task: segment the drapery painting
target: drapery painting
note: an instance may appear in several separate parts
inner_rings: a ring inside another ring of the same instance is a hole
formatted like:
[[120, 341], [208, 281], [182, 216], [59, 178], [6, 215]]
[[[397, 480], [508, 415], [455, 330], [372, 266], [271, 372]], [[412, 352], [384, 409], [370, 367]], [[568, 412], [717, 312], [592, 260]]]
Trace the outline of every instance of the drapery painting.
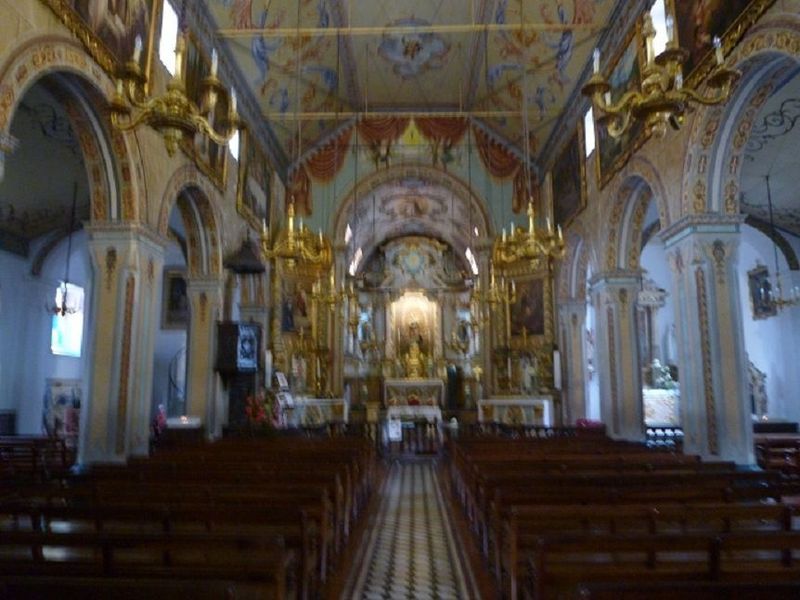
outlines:
[[758, 19], [769, 6], [773, 4], [775, 0], [669, 0], [671, 10], [674, 15], [679, 45], [690, 53], [684, 65], [684, 75], [693, 85], [695, 77], [700, 77], [715, 64], [713, 48], [713, 38], [718, 35], [723, 41], [723, 49], [731, 48], [739, 41], [750, 25]]
[[[596, 124], [597, 156], [597, 166], [600, 184], [603, 188], [607, 183], [645, 139], [643, 123], [635, 119], [626, 131], [618, 138], [613, 138], [602, 124]], [[631, 32], [618, 55], [611, 62], [611, 72], [608, 78], [611, 88], [611, 102], [616, 102], [627, 92], [640, 86], [642, 53], [641, 37], [638, 24]]]
[[[70, 15], [64, 14], [65, 10], [70, 11], [79, 18], [97, 41], [101, 42], [102, 46], [110, 52], [114, 65], [106, 65], [99, 61], [105, 67], [110, 67], [110, 74], [115, 75], [119, 68], [132, 58], [136, 37], [140, 36], [142, 43], [142, 58], [140, 64], [145, 75], [149, 75], [152, 63], [155, 27], [159, 20], [161, 0], [68, 0], [64, 2], [53, 0], [44, 0], [63, 21], [68, 22]], [[92, 39], [85, 41], [91, 52]]]
[[586, 207], [585, 166], [582, 130], [580, 126], [569, 140], [554, 163], [552, 170], [553, 212], [556, 225], [566, 226]]
[[544, 280], [540, 278], [521, 281], [516, 280], [516, 300], [511, 306], [511, 336], [517, 336], [522, 335], [524, 330], [527, 335], [545, 335], [544, 294]]
[[262, 225], [262, 219], [269, 228], [271, 221], [270, 215], [271, 205], [271, 178], [270, 167], [262, 150], [247, 134], [245, 129], [240, 134], [239, 165], [237, 199], [237, 209], [255, 228], [260, 229]]

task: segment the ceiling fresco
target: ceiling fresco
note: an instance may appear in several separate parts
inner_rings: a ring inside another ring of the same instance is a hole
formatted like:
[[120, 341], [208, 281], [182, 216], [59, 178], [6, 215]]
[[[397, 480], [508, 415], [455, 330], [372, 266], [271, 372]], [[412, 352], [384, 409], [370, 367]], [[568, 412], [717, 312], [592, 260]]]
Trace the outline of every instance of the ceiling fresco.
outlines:
[[469, 114], [483, 123], [500, 138], [522, 150], [527, 118], [532, 158], [536, 157], [553, 130], [566, 103], [577, 90], [580, 77], [617, 3], [611, 0], [299, 0], [205, 0], [216, 24], [219, 43], [227, 44], [290, 161], [294, 161], [340, 125], [358, 115], [391, 112]]

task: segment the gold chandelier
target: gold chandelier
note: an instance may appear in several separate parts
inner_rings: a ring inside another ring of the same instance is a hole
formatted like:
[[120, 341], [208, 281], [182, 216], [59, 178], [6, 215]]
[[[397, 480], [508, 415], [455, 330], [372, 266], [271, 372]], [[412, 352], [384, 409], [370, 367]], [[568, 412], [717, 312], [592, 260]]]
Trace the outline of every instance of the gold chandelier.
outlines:
[[561, 226], [557, 226], [557, 233], [554, 232], [549, 217], [544, 231], [537, 231], [535, 226], [533, 200], [531, 199], [527, 205], [528, 227], [527, 231], [520, 227], [516, 227], [512, 221], [509, 234], [503, 227], [501, 237], [495, 240], [493, 250], [493, 261], [495, 265], [502, 266], [524, 260], [530, 260], [534, 267], [543, 258], [561, 259], [565, 253], [565, 246]]
[[674, 21], [671, 15], [666, 16], [667, 41], [665, 50], [655, 57], [654, 42], [656, 32], [648, 12], [644, 17], [643, 32], [646, 43], [646, 64], [643, 70], [640, 90], [633, 90], [624, 94], [614, 103], [611, 98], [612, 85], [600, 74], [600, 51], [596, 48], [593, 55], [593, 75], [582, 89], [583, 94], [590, 97], [599, 122], [605, 125], [609, 134], [615, 138], [621, 136], [631, 125], [634, 119], [644, 123], [647, 133], [660, 137], [665, 136], [667, 123], [676, 131], [684, 122], [685, 114], [690, 102], [706, 105], [713, 105], [725, 102], [729, 97], [733, 86], [741, 76], [740, 72], [723, 66], [724, 57], [719, 37], [714, 38], [716, 66], [707, 79], [707, 84], [714, 92], [710, 94], [685, 86], [683, 78], [683, 64], [690, 54], [684, 49], [679, 47], [675, 38]]
[[316, 234], [303, 224], [301, 219], [299, 227], [294, 228], [295, 212], [294, 199], [287, 206], [287, 228], [277, 235], [273, 245], [270, 241], [270, 233], [264, 221], [262, 225], [261, 245], [264, 256], [268, 259], [284, 259], [290, 268], [297, 263], [303, 263], [313, 265], [330, 265], [332, 258], [331, 242], [323, 235], [321, 230]]
[[116, 92], [111, 101], [111, 121], [113, 126], [122, 131], [129, 131], [143, 124], [151, 126], [163, 135], [167, 151], [170, 156], [174, 155], [184, 137], [192, 138], [198, 133], [207, 137], [220, 146], [227, 144], [237, 131], [240, 123], [237, 113], [237, 101], [235, 91], [231, 89], [228, 115], [216, 123], [214, 117], [218, 98], [226, 92], [217, 75], [218, 60], [216, 50], [212, 51], [211, 73], [202, 81], [203, 97], [202, 105], [198, 107], [187, 96], [182, 64], [185, 51], [185, 34], [179, 33], [175, 50], [175, 72], [163, 95], [149, 98], [146, 91], [146, 79], [140, 66], [142, 47], [141, 38], [137, 36], [132, 58], [125, 66], [116, 84]]

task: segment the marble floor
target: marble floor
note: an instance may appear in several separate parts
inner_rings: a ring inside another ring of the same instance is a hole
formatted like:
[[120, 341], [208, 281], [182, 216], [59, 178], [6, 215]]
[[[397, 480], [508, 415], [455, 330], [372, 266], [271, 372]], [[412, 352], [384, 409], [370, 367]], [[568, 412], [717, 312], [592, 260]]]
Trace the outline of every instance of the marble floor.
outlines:
[[398, 599], [464, 599], [479, 598], [476, 585], [461, 553], [437, 476], [435, 461], [406, 463], [394, 462], [381, 490], [380, 507], [366, 531], [349, 580], [342, 598], [347, 599], [391, 600]]

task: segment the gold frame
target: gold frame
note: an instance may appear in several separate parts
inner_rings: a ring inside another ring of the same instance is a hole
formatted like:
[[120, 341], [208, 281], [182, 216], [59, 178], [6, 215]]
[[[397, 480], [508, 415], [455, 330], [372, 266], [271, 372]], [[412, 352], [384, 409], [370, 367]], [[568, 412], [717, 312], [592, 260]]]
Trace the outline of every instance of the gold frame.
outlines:
[[[226, 145], [222, 154], [221, 167], [215, 169], [207, 159], [210, 154], [205, 155], [197, 150], [197, 136], [190, 140], [185, 138], [180, 146], [184, 152], [213, 183], [220, 191], [225, 192], [229, 158], [229, 151]], [[193, 46], [197, 51], [203, 67], [203, 78], [210, 73], [211, 60], [195, 35], [190, 31], [186, 36], [186, 49], [183, 67], [184, 78], [188, 78], [189, 47]], [[192, 103], [196, 99], [191, 97], [189, 89], [186, 93], [187, 97]], [[229, 101], [226, 94], [224, 94], [226, 106]], [[209, 145], [215, 143], [208, 140]]]
[[[629, 146], [613, 159], [606, 172], [603, 172], [601, 164], [601, 137], [597, 119], [597, 114], [594, 120], [596, 146], [595, 151], [595, 172], [601, 191], [631, 157], [645, 142], [649, 137], [643, 130], [630, 139]], [[635, 41], [639, 74], [637, 85], [641, 86], [641, 76], [644, 65], [645, 56], [644, 47], [641, 31], [642, 27], [641, 17], [627, 34], [623, 44], [619, 46], [613, 58], [609, 63], [608, 71], [605, 75], [606, 80], [610, 81], [611, 76], [631, 44]]]
[[[742, 12], [728, 27], [720, 36], [724, 56], [728, 56], [750, 27], [774, 4], [776, 0], [752, 0]], [[702, 80], [706, 79], [716, 65], [713, 48], [709, 48], [707, 52], [701, 57], [690, 73], [684, 73], [686, 84], [690, 87], [697, 87]], [[678, 28], [675, 0], [665, 0], [666, 11], [675, 18], [677, 36], [679, 45], [683, 45], [686, 41], [680, 39]]]
[[[584, 126], [581, 119], [577, 124], [575, 135], [577, 136], [579, 175], [580, 179], [579, 186], [579, 191], [580, 197], [578, 210], [562, 223], [558, 223], [556, 216], [555, 207], [557, 201], [554, 182], [555, 180], [553, 166], [550, 167], [550, 195], [553, 207], [552, 214], [554, 227], [559, 224], [565, 229], [586, 209], [588, 202], [588, 197], [586, 171], [585, 143]], [[569, 141], [558, 155], [554, 164], [560, 163], [562, 158], [570, 146]]]
[[237, 212], [254, 228], [260, 231], [262, 224], [258, 216], [244, 203], [244, 195], [248, 166], [248, 145], [253, 144], [263, 160], [268, 172], [269, 179], [267, 187], [264, 191], [267, 196], [267, 211], [266, 218], [268, 230], [272, 231], [272, 215], [274, 202], [273, 189], [275, 174], [265, 152], [248, 134], [247, 129], [241, 129], [240, 134], [238, 168], [236, 202]]
[[[69, 0], [39, 0], [49, 8], [70, 31], [74, 35], [78, 38], [92, 58], [113, 80], [117, 78], [129, 57], [117, 57], [94, 30], [93, 31], [74, 8]], [[162, 6], [163, 0], [152, 0], [151, 21], [148, 30], [143, 50], [144, 58], [144, 67], [142, 71], [145, 79], [144, 86], [145, 93], [149, 92], [149, 84], [154, 62], [156, 30], [160, 29]]]

